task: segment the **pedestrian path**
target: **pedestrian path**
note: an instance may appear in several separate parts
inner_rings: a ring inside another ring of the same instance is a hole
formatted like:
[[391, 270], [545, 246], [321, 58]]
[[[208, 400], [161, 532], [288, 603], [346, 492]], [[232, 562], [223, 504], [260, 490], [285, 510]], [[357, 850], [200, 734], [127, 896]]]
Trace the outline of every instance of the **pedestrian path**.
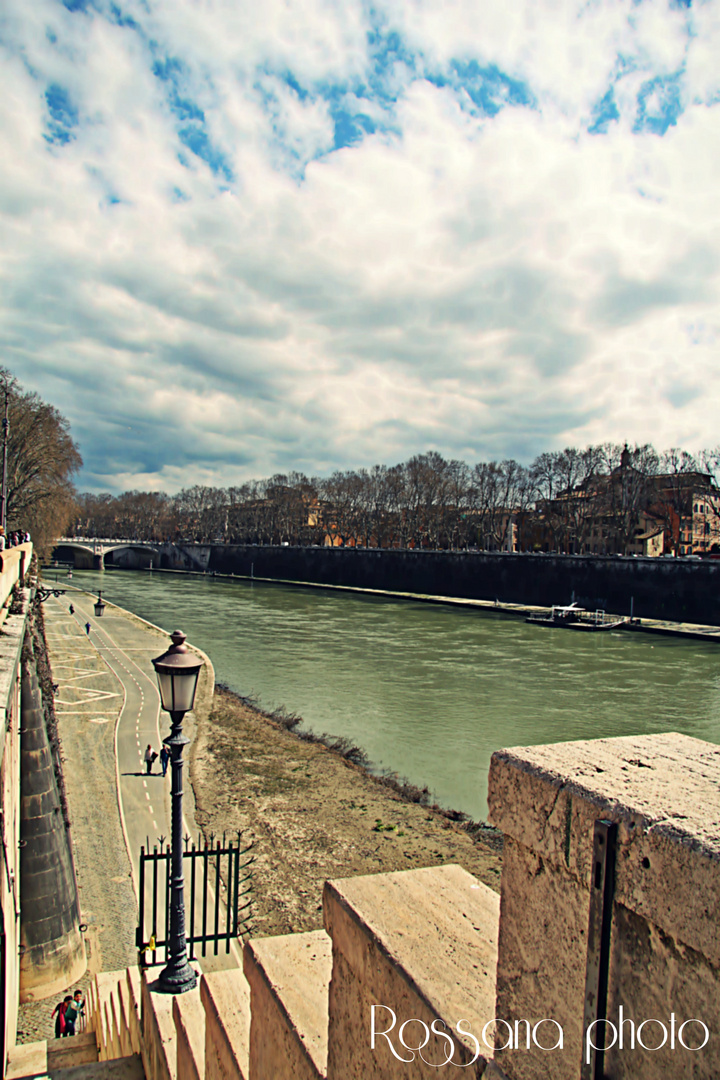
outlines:
[[[148, 744], [158, 753], [164, 736], [169, 734], [169, 717], [162, 711], [152, 661], [170, 645], [169, 635], [112, 604], [107, 604], [101, 617], [94, 616], [95, 597], [68, 585], [64, 596], [48, 600], [45, 605], [48, 642], [57, 692], [55, 701], [61, 740], [68, 725], [86, 725], [86, 736], [74, 745], [85, 746], [93, 739], [89, 731], [110, 725], [114, 727], [115, 788], [117, 809], [130, 861], [134, 894], [138, 896], [140, 849], [167, 843], [170, 833], [170, 775], [163, 777], [157, 759], [148, 775], [143, 755]], [[184, 763], [184, 832], [189, 837], [197, 837], [192, 788], [188, 781], [188, 761]], [[239, 965], [239, 952], [233, 948], [230, 953], [207, 954], [200, 962], [205, 972]], [[214, 675], [210, 661], [205, 657], [204, 686], [200, 685], [198, 707], [209, 711]], [[65, 769], [84, 769], [84, 760], [72, 760], [66, 755]], [[187, 714], [185, 728], [191, 739], [194, 734], [193, 714]], [[164, 910], [156, 927], [158, 936], [164, 936]], [[101, 867], [112, 883], [114, 867]], [[83, 836], [73, 836], [76, 846], [84, 843]], [[75, 749], [73, 758], [82, 757], [82, 750]]]

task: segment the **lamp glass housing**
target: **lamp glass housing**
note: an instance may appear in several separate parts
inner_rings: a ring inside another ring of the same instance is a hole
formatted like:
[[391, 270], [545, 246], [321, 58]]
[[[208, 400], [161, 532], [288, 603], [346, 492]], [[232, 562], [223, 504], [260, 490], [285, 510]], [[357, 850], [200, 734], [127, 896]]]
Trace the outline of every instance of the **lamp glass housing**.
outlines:
[[162, 706], [165, 711], [172, 713], [185, 713], [193, 708], [199, 673], [203, 665], [203, 661], [189, 651], [185, 643], [185, 635], [179, 631], [174, 631], [171, 637], [173, 643], [166, 653], [152, 661], [157, 677]]
[[170, 712], [189, 712], [193, 707], [199, 672], [199, 666], [194, 670], [184, 670], [171, 672], [156, 670], [163, 710]]

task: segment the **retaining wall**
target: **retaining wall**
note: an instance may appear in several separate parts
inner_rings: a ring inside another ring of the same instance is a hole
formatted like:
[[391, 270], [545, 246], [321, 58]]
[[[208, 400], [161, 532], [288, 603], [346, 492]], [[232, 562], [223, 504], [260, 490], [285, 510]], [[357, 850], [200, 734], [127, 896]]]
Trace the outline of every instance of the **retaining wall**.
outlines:
[[713, 625], [720, 625], [720, 560], [695, 560], [443, 552], [430, 551], [207, 545], [164, 546], [160, 566], [173, 568], [424, 594], [548, 606], [574, 600], [591, 609], [601, 608], [617, 614], [630, 615], [632, 597], [634, 616]]

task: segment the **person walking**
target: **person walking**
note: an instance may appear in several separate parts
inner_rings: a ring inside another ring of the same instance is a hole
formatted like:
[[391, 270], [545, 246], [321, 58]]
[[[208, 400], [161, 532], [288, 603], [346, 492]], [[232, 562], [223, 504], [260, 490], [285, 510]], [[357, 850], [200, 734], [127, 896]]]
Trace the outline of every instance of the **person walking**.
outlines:
[[170, 758], [170, 752], [164, 743], [160, 752], [160, 761], [162, 769], [162, 776], [165, 777], [167, 772], [167, 769]]
[[63, 1032], [63, 1037], [75, 1036], [75, 1024], [80, 1011], [80, 1003], [78, 997], [82, 997], [81, 991], [77, 990], [74, 996], [66, 1000], [67, 1003], [64, 1014], [65, 1028]]
[[65, 1013], [69, 1003], [73, 1000], [69, 995], [64, 998], [62, 1002], [58, 1003], [50, 1016], [56, 1016], [55, 1029], [55, 1038], [59, 1038], [63, 1036], [66, 1028]]
[[85, 627], [86, 633], [89, 637], [90, 634], [91, 626], [90, 622], [86, 622]]
[[158, 755], [153, 749], [151, 744], [148, 745], [144, 754], [144, 759], [146, 766], [146, 772], [148, 776], [152, 773], [152, 766], [153, 762]]
[[74, 615], [75, 610], [73, 605], [72, 602], [69, 606], [69, 612], [71, 616]]

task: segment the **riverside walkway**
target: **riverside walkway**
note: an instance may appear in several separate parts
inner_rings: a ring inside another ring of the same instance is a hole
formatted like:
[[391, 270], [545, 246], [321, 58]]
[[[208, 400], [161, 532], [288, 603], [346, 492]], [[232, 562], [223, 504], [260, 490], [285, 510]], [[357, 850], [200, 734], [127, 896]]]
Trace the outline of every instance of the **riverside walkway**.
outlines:
[[[169, 717], [161, 711], [156, 679], [151, 660], [169, 647], [168, 633], [109, 603], [100, 619], [93, 614], [95, 597], [67, 584], [65, 596], [48, 600], [45, 605], [46, 633], [54, 680], [58, 686], [55, 701], [68, 795], [79, 880], [90, 873], [94, 877], [93, 892], [111, 894], [115, 885], [131, 881], [134, 903], [134, 920], [131, 926], [104, 926], [104, 937], [115, 935], [135, 946], [140, 846], [151, 847], [170, 836], [170, 772], [163, 778], [157, 760], [148, 776], [143, 758], [148, 743], [158, 752], [164, 736], [169, 733]], [[210, 713], [215, 675], [206, 656], [198, 690], [195, 712], [204, 719]], [[186, 834], [194, 838], [198, 835], [187, 759], [184, 770], [184, 825]], [[224, 950], [216, 956], [209, 954], [199, 961], [204, 971], [238, 965], [240, 956], [235, 948], [227, 955]], [[116, 854], [103, 857], [103, 845], [109, 841], [105, 834], [120, 827], [125, 851], [124, 862], [117, 850], [117, 839], [111, 844]], [[185, 728], [192, 740], [195, 728], [193, 714], [187, 714]], [[102, 946], [100, 970], [108, 970]], [[84, 909], [83, 916], [91, 931], [92, 924]]]

